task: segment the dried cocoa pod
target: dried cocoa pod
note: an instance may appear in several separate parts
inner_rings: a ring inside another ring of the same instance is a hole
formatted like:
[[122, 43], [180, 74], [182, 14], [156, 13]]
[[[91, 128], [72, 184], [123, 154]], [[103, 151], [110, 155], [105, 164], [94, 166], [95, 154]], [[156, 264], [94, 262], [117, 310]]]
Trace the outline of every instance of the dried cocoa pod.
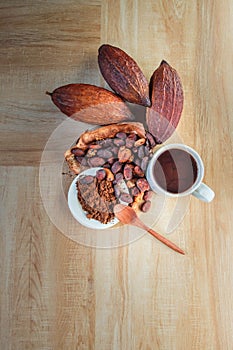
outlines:
[[127, 120], [133, 120], [134, 118], [129, 109], [121, 98], [110, 91], [106, 90], [106, 89], [89, 84], [70, 84], [56, 88], [52, 93], [46, 92], [46, 94], [50, 95], [55, 105], [66, 115], [77, 121], [98, 125], [103, 125], [121, 122]]
[[103, 44], [99, 49], [98, 61], [100, 70], [102, 74], [106, 81], [113, 90], [119, 95], [129, 102], [138, 104], [146, 106], [150, 106], [151, 104], [149, 96], [149, 88], [147, 80], [139, 67], [135, 61], [127, 54], [119, 48], [107, 44]]
[[146, 119], [148, 130], [154, 137], [157, 143], [162, 143], [166, 141], [172, 134], [177, 126], [180, 119], [183, 107], [183, 91], [181, 81], [175, 69], [172, 68], [166, 61], [162, 61], [159, 67], [155, 71], [152, 76], [150, 82], [150, 92], [152, 104], [151, 108], [147, 108]]

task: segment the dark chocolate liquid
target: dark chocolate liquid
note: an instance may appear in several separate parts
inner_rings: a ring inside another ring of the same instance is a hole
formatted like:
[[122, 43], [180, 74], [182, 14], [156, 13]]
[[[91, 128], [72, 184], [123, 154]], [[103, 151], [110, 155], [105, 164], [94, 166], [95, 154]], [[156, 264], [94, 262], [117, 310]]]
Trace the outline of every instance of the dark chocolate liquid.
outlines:
[[187, 152], [183, 150], [177, 149], [170, 149], [172, 150], [166, 151], [159, 156], [154, 166], [154, 176], [157, 184], [165, 190], [172, 193], [181, 193], [187, 190], [192, 187], [196, 180], [197, 176], [197, 164], [192, 155]]

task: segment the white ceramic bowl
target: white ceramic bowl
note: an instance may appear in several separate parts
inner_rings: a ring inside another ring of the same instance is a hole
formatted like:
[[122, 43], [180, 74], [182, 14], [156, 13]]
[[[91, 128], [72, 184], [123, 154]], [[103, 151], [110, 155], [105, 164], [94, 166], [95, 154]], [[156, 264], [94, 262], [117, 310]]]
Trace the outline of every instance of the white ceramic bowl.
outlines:
[[86, 212], [83, 210], [81, 205], [78, 199], [77, 192], [76, 183], [80, 176], [86, 175], [90, 175], [94, 176], [96, 174], [97, 170], [102, 169], [98, 167], [94, 168], [91, 168], [84, 171], [77, 176], [75, 178], [71, 184], [68, 193], [68, 205], [71, 212], [73, 216], [79, 223], [88, 228], [95, 229], [106, 229], [111, 227], [117, 224], [120, 221], [116, 218], [115, 218], [110, 222], [106, 224], [103, 224], [99, 221], [94, 219], [90, 219], [86, 217]]

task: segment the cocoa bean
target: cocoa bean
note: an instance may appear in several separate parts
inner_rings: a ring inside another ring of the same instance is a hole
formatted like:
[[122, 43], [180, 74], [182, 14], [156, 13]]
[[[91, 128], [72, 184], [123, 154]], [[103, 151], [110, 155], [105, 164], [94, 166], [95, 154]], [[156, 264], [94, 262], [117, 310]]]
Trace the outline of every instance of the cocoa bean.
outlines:
[[142, 213], [143, 212], [148, 212], [151, 206], [151, 201], [148, 200], [144, 202], [141, 206]]
[[125, 139], [127, 135], [125, 134], [127, 133], [122, 132], [118, 132], [116, 135], [116, 137], [121, 139]]
[[115, 195], [118, 199], [120, 197], [121, 193], [119, 186], [116, 184], [115, 183], [114, 188]]
[[124, 163], [126, 162], [131, 158], [132, 154], [131, 150], [128, 148], [124, 146], [121, 146], [118, 151], [118, 156], [119, 162]]
[[106, 173], [104, 169], [99, 169], [96, 173], [96, 177], [98, 181], [101, 181], [106, 177]]
[[116, 173], [115, 176], [115, 181], [114, 179], [115, 183], [118, 183], [122, 181], [123, 179], [123, 175], [120, 171], [119, 173]]
[[94, 181], [94, 177], [90, 175], [85, 175], [87, 176], [81, 176], [79, 180], [81, 184], [90, 184]]
[[146, 139], [148, 140], [150, 148], [152, 148], [156, 146], [156, 144], [155, 140], [153, 136], [150, 132], [146, 131]]
[[98, 156], [103, 158], [107, 158], [107, 159], [112, 157], [113, 156], [112, 152], [107, 149], [99, 149], [97, 152], [97, 154]]
[[132, 167], [128, 164], [127, 163], [124, 167], [123, 173], [125, 180], [131, 180], [133, 175]]
[[141, 164], [141, 168], [145, 173], [148, 163], [149, 159], [146, 155], [146, 157], [143, 157]]
[[137, 197], [140, 192], [139, 190], [136, 186], [132, 188], [131, 191], [131, 195], [135, 197], [136, 195]]
[[138, 150], [138, 157], [142, 159], [145, 155], [144, 152], [144, 146], [140, 146]]
[[133, 148], [135, 141], [132, 139], [128, 137], [127, 137], [125, 141], [125, 144], [127, 148]]
[[89, 149], [96, 149], [97, 150], [101, 148], [102, 147], [98, 144], [92, 144], [88, 145]]
[[124, 202], [128, 203], [128, 204], [133, 202], [133, 199], [130, 194], [126, 193], [123, 193], [121, 194], [119, 199]]
[[89, 149], [86, 154], [87, 157], [89, 158], [93, 157], [97, 154], [97, 150], [95, 149]]
[[132, 180], [128, 180], [126, 184], [129, 189], [133, 188], [134, 186], [135, 188], [135, 182], [133, 178]]
[[145, 174], [141, 168], [141, 167], [137, 165], [134, 167], [134, 171], [135, 175], [137, 175], [139, 177], [144, 177], [145, 175]]
[[105, 161], [103, 158], [99, 157], [92, 157], [94, 158], [90, 158], [89, 161], [91, 165], [91, 166], [95, 167], [102, 166], [105, 162]]
[[153, 191], [149, 190], [147, 192], [146, 190], [143, 196], [143, 199], [146, 201], [151, 199], [153, 195]]
[[114, 174], [119, 173], [117, 172], [121, 171], [122, 167], [122, 163], [121, 163], [118, 161], [117, 161], [113, 163], [111, 167], [111, 169], [113, 173]]
[[145, 178], [141, 178], [137, 180], [136, 184], [139, 190], [142, 192], [148, 191], [150, 188], [149, 184]]
[[134, 146], [137, 147], [141, 146], [145, 144], [146, 140], [145, 138], [140, 138], [142, 139], [137, 139], [139, 140], [135, 141]]
[[129, 139], [136, 141], [138, 139], [138, 135], [134, 133], [130, 133], [127, 137]]
[[73, 148], [71, 151], [71, 153], [78, 157], [84, 156], [85, 155], [85, 151], [81, 149], [77, 148]]
[[118, 138], [120, 139], [117, 138], [115, 139], [114, 139], [113, 143], [114, 141], [114, 144], [118, 147], [126, 145], [125, 144], [125, 143], [124, 139]]

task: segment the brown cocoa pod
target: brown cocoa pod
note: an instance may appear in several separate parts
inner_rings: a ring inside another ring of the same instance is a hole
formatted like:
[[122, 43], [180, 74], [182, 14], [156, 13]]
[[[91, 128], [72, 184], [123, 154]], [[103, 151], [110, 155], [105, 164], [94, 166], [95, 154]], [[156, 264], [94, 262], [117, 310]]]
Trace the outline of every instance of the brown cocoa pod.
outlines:
[[98, 125], [103, 125], [121, 122], [127, 120], [133, 120], [134, 118], [129, 109], [121, 98], [110, 91], [103, 88], [88, 84], [67, 84], [69, 85], [62, 86], [56, 89], [52, 93], [46, 92], [46, 93], [51, 96], [53, 102], [63, 113], [77, 121]]
[[132, 167], [128, 164], [127, 163], [124, 167], [123, 173], [125, 180], [131, 180], [133, 176], [133, 174]]
[[137, 180], [136, 184], [139, 190], [142, 192], [148, 191], [150, 188], [149, 184], [145, 178], [141, 178]]
[[132, 156], [132, 153], [130, 149], [124, 146], [121, 146], [118, 151], [118, 156], [119, 162], [124, 163], [128, 161]]
[[74, 148], [71, 150], [72, 154], [73, 154], [78, 157], [84, 156], [85, 155], [85, 151], [81, 149], [77, 148]]
[[183, 92], [181, 80], [176, 71], [166, 61], [162, 61], [160, 65], [153, 74], [150, 81], [150, 92], [152, 104], [150, 108], [147, 109], [146, 120], [148, 127], [148, 131], [152, 134], [156, 141], [156, 143], [163, 143], [170, 137], [175, 130], [179, 122], [183, 108]]
[[90, 162], [91, 166], [96, 167], [104, 165], [105, 161], [103, 158], [99, 157], [93, 157], [89, 159], [89, 164]]
[[129, 102], [138, 104], [146, 106], [150, 106], [151, 104], [149, 96], [149, 88], [147, 80], [139, 67], [135, 61], [125, 52], [119, 48], [107, 44], [100, 46], [99, 50], [98, 61], [101, 73], [106, 81], [113, 90], [119, 95]]
[[143, 212], [148, 212], [151, 206], [151, 201], [148, 200], [144, 202], [141, 206], [142, 213]]
[[113, 173], [114, 174], [119, 173], [117, 172], [121, 171], [122, 167], [122, 163], [118, 161], [117, 161], [113, 163], [111, 169]]

